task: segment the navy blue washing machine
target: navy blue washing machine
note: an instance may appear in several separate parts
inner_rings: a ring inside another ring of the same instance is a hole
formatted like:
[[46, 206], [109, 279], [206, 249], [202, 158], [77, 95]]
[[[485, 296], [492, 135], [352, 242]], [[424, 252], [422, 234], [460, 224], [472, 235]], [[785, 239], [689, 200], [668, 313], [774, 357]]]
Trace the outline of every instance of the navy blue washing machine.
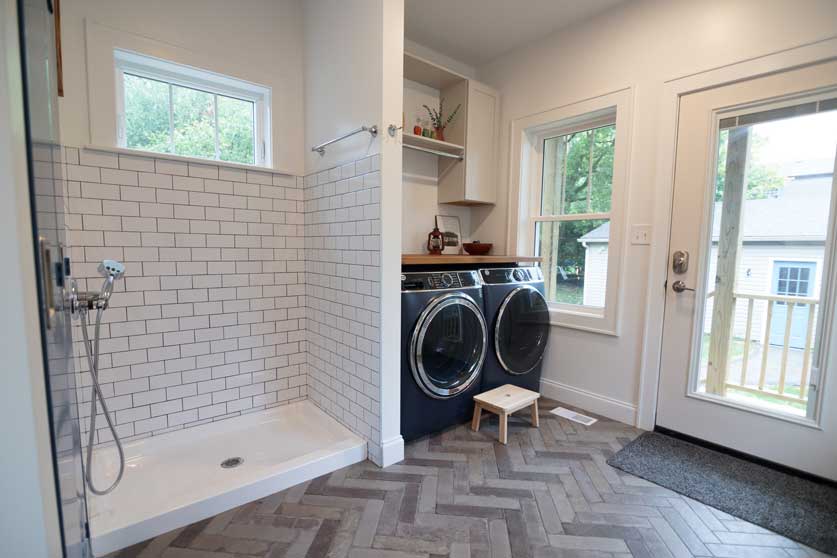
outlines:
[[511, 384], [540, 393], [540, 384], [542, 361], [550, 331], [549, 312], [545, 295], [543, 275], [540, 267], [503, 268], [481, 269], [480, 274], [483, 284], [484, 309], [489, 328], [490, 346], [483, 370], [482, 392], [506, 384]]
[[480, 392], [480, 378], [489, 343], [487, 326], [483, 313], [482, 286], [478, 270], [403, 273], [401, 277], [402, 332], [401, 339], [401, 435], [407, 441], [468, 421], [473, 411], [473, 395]]

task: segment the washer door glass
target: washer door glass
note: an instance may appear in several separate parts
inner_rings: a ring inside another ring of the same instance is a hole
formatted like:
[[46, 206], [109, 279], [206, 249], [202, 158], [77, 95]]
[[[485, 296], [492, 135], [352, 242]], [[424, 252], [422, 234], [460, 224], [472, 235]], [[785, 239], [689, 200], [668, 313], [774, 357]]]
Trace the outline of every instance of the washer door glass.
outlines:
[[486, 353], [487, 329], [481, 310], [471, 298], [462, 293], [452, 293], [438, 298], [431, 302], [419, 318], [411, 343], [411, 361], [414, 377], [423, 391], [432, 397], [439, 398], [451, 397], [469, 387], [478, 377]]
[[525, 374], [534, 369], [541, 360], [548, 339], [550, 326], [548, 307], [545, 299], [539, 291], [529, 285], [515, 289], [507, 296], [498, 312], [495, 330], [495, 350], [499, 361], [505, 370], [513, 374]]

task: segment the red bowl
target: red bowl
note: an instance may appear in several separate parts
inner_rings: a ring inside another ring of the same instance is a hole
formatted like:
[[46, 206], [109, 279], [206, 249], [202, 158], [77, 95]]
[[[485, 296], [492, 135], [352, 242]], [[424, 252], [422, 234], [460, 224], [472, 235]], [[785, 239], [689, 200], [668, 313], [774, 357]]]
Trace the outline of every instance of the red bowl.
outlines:
[[466, 252], [470, 255], [479, 256], [488, 254], [491, 249], [492, 249], [493, 245], [492, 243], [463, 243], [463, 247]]

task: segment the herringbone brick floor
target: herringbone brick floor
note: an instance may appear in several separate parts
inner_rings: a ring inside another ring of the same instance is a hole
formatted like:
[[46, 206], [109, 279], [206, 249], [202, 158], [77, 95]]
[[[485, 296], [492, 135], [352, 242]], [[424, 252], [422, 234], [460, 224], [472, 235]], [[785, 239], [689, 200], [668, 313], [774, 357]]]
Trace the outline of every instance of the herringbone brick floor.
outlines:
[[700, 556], [773, 558], [825, 556], [775, 534], [608, 466], [604, 460], [640, 433], [633, 428], [604, 418], [590, 428], [548, 414], [555, 403], [542, 399], [540, 429], [531, 428], [525, 418], [510, 421], [508, 446], [497, 443], [497, 419], [484, 420], [480, 433], [474, 433], [465, 425], [407, 445], [405, 461], [383, 470], [366, 461], [128, 548], [112, 556], [122, 558], [229, 558], [249, 557], [290, 558], [431, 558], [447, 556], [451, 558], [564, 558], [683, 557]]

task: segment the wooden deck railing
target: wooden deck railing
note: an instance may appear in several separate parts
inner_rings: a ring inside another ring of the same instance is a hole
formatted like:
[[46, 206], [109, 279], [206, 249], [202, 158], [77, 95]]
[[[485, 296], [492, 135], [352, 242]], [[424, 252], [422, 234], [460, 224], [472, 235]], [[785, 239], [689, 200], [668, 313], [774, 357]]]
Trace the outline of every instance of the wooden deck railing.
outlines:
[[[738, 300], [747, 301], [747, 312], [741, 368], [738, 382], [731, 382], [734, 371], [727, 369], [727, 386], [743, 391], [769, 394], [777, 399], [795, 402], [807, 402], [807, 392], [811, 361], [817, 306], [819, 302], [818, 298], [785, 296], [734, 292], [734, 298], [737, 305]], [[786, 393], [786, 386], [794, 309], [805, 306], [809, 307], [805, 340], [803, 347], [802, 364], [799, 395]], [[781, 347], [781, 356], [777, 390], [764, 389], [769, 362], [771, 326], [774, 315], [774, 308], [777, 303], [785, 303], [787, 311], [785, 318], [783, 343]], [[766, 301], [766, 318], [762, 340], [761, 360], [757, 387], [747, 386], [747, 376], [753, 327], [754, 310], [756, 301]]]

